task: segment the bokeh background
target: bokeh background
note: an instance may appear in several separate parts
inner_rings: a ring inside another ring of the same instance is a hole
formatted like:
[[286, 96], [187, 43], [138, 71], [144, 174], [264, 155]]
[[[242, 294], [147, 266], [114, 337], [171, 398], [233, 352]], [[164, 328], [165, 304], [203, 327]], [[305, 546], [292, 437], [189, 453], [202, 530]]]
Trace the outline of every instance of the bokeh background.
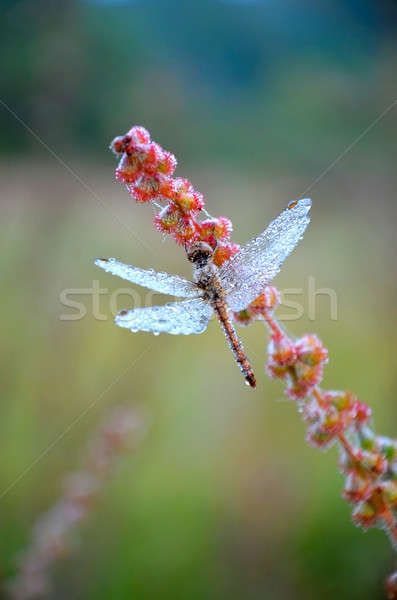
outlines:
[[[393, 0], [302, 0], [101, 1], [2, 0], [0, 7], [1, 80], [0, 108], [1, 146], [1, 456], [0, 493], [12, 486], [1, 499], [0, 574], [3, 581], [14, 573], [16, 556], [27, 543], [35, 520], [57, 500], [63, 475], [77, 467], [82, 450], [108, 408], [122, 404], [141, 407], [150, 415], [151, 426], [137, 452], [125, 455], [101, 495], [95, 510], [79, 531], [80, 545], [53, 571], [53, 599], [227, 599], [382, 599], [382, 580], [394, 567], [395, 555], [384, 533], [375, 529], [365, 534], [350, 523], [350, 510], [340, 496], [343, 479], [338, 472], [336, 450], [323, 454], [304, 443], [305, 428], [294, 405], [283, 399], [283, 387], [265, 376], [267, 334], [261, 323], [240, 331], [260, 381], [256, 393], [247, 389], [215, 322], [203, 336], [181, 338], [128, 333], [112, 325], [108, 295], [125, 284], [93, 267], [95, 256], [115, 256], [131, 264], [190, 275], [183, 252], [153, 229], [151, 207], [135, 205], [122, 186], [114, 181], [115, 159], [108, 150], [110, 140], [136, 123], [148, 127], [154, 139], [179, 157], [178, 175], [188, 177], [206, 197], [209, 211], [233, 219], [235, 241], [242, 242], [257, 234], [290, 200], [306, 193], [313, 198], [312, 221], [303, 241], [275, 282], [279, 287], [304, 290], [294, 297], [305, 308], [305, 316], [287, 324], [294, 333], [317, 332], [331, 353], [324, 380], [328, 388], [351, 389], [374, 408], [376, 431], [397, 436], [396, 377], [396, 159], [397, 105], [358, 140], [359, 136], [396, 100], [397, 8]], [[92, 287], [94, 279], [110, 292], [101, 296], [101, 311], [108, 319], [94, 319], [90, 295], [73, 298], [85, 304], [88, 313], [81, 320], [61, 321], [59, 315], [76, 313], [59, 302], [62, 290]], [[317, 287], [334, 289], [338, 299], [337, 320], [331, 320], [328, 297], [317, 297], [315, 320], [307, 316], [309, 275]], [[39, 461], [34, 460], [91, 404], [84, 417]], [[121, 308], [130, 298], [119, 297]], [[334, 161], [357, 140], [333, 167]]]

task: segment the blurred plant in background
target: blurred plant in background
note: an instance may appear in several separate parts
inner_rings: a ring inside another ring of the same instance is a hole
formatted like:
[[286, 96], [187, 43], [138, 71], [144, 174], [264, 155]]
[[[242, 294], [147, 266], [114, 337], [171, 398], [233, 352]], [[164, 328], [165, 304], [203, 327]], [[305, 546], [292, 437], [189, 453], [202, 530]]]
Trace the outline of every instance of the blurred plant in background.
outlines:
[[145, 423], [141, 415], [135, 410], [129, 407], [114, 408], [104, 417], [102, 426], [96, 437], [91, 441], [83, 458], [81, 468], [63, 479], [63, 494], [52, 508], [38, 519], [35, 525], [30, 546], [21, 554], [17, 574], [7, 589], [10, 598], [17, 600], [27, 600], [46, 597], [51, 593], [51, 569], [57, 561], [69, 555], [73, 549], [77, 528], [93, 511], [99, 495], [107, 479], [114, 469], [118, 457], [138, 442], [145, 431]]

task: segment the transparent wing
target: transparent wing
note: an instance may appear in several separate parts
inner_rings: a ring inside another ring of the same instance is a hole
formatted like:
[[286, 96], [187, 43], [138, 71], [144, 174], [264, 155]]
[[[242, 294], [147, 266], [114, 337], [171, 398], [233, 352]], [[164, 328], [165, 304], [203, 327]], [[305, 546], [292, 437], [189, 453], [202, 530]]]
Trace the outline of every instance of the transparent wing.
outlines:
[[113, 258], [107, 259], [97, 259], [94, 261], [96, 265], [104, 270], [131, 282], [161, 293], [181, 297], [198, 297], [200, 292], [195, 284], [176, 275], [171, 275], [164, 272], [156, 272], [152, 269], [146, 270], [122, 263]]
[[170, 303], [160, 306], [133, 309], [120, 311], [115, 320], [116, 325], [129, 329], [133, 332], [142, 331], [151, 332], [155, 334], [164, 333], [185, 335], [202, 333], [206, 329], [213, 310], [210, 305], [206, 304], [201, 298], [191, 300]]
[[275, 220], [271, 222], [264, 232], [246, 244], [239, 252], [220, 268], [219, 276], [225, 291], [227, 304], [235, 311], [242, 310], [262, 293], [264, 289], [279, 271], [283, 262], [292, 251], [302, 236], [310, 220], [308, 215], [311, 205], [311, 199], [301, 199], [295, 203], [291, 203]]

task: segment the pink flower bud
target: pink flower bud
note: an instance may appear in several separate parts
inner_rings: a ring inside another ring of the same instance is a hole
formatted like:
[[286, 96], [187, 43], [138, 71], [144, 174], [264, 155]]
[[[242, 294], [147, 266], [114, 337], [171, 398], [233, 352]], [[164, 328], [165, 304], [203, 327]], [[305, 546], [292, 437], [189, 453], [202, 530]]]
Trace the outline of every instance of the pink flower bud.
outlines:
[[145, 128], [141, 126], [134, 126], [128, 131], [127, 135], [130, 136], [131, 140], [134, 145], [145, 144], [149, 144], [151, 140], [149, 132]]
[[115, 154], [119, 154], [124, 152], [124, 136], [117, 136], [111, 143], [109, 147]]

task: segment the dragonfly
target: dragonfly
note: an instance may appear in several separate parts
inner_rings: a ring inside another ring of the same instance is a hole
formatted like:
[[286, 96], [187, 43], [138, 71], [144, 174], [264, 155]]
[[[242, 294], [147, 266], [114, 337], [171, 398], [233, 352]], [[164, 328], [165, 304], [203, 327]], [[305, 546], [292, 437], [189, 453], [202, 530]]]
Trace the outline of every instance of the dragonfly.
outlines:
[[308, 215], [311, 205], [311, 200], [307, 198], [288, 203], [287, 207], [264, 231], [241, 248], [235, 255], [218, 267], [213, 262], [214, 249], [207, 242], [199, 241], [191, 244], [187, 249], [187, 257], [194, 267], [193, 281], [163, 272], [157, 272], [152, 269], [146, 270], [120, 262], [114, 258], [99, 258], [94, 261], [98, 267], [123, 279], [160, 293], [185, 299], [156, 306], [121, 310], [115, 318], [115, 324], [135, 332], [142, 331], [151, 332], [156, 335], [163, 333], [178, 335], [200, 334], [206, 330], [211, 316], [215, 313], [220, 323], [235, 359], [248, 385], [255, 389], [256, 385], [255, 374], [233, 325], [231, 313], [243, 310], [260, 295], [280, 270], [282, 264], [303, 236], [310, 219]]

